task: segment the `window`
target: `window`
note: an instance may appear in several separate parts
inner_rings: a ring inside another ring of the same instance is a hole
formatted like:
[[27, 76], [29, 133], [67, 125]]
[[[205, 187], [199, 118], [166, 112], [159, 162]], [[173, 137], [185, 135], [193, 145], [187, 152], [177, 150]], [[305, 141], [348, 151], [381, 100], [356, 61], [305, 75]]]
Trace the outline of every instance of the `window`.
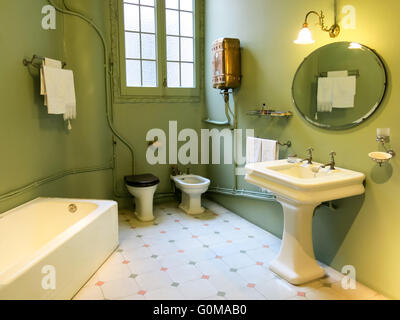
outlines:
[[126, 68], [126, 85], [129, 87], [156, 87], [157, 83], [156, 32], [156, 27], [155, 4], [153, 0], [130, 0], [125, 0], [124, 5], [125, 50]]
[[126, 95], [182, 96], [198, 96], [198, 65], [195, 60], [198, 55], [197, 35], [198, 31], [198, 25], [196, 17], [196, 0], [120, 0], [123, 20], [121, 24], [123, 37], [119, 39], [121, 43], [121, 69], [122, 93]]
[[167, 87], [194, 87], [194, 29], [193, 6], [193, 0], [166, 0], [166, 23], [167, 57]]

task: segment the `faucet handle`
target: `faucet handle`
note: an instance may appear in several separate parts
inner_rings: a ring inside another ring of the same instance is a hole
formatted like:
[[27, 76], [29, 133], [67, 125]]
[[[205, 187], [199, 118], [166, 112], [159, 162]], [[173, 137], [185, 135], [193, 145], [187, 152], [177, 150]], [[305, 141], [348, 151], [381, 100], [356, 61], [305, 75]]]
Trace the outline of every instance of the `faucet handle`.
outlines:
[[314, 150], [315, 149], [311, 147], [306, 150], [308, 152], [309, 156], [312, 156], [312, 154]]
[[331, 161], [334, 162], [335, 160], [335, 156], [338, 154], [334, 151], [331, 151], [329, 155], [330, 155]]

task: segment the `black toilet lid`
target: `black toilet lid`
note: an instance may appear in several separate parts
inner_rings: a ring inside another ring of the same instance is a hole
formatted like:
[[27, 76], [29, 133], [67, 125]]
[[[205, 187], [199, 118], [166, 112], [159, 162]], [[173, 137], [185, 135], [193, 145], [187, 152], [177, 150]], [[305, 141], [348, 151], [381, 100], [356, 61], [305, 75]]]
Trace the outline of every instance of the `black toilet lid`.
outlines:
[[145, 174], [141, 175], [125, 176], [125, 182], [128, 186], [141, 188], [150, 187], [154, 186], [160, 183], [160, 182], [159, 178], [151, 174]]

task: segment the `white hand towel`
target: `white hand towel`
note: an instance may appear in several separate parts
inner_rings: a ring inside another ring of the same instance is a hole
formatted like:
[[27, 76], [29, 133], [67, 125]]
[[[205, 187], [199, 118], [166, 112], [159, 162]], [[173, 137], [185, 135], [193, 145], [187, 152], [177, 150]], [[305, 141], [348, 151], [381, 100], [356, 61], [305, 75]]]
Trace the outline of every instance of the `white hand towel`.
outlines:
[[332, 72], [328, 72], [328, 77], [330, 78], [334, 78], [341, 77], [339, 78], [346, 77], [348, 76], [348, 71], [330, 71]]
[[73, 72], [70, 70], [57, 69], [55, 68], [44, 66], [43, 68], [45, 80], [47, 97], [48, 99], [48, 114], [63, 114], [66, 121], [67, 120], [74, 119], [76, 116], [76, 102], [74, 82]]
[[348, 77], [340, 77], [334, 78], [333, 93], [332, 108], [354, 108], [355, 103], [356, 87], [356, 76], [352, 76]]
[[277, 141], [273, 140], [262, 139], [262, 153], [261, 162], [265, 162], [279, 160], [279, 145]]
[[246, 149], [246, 161], [248, 164], [253, 163], [261, 162], [262, 146], [262, 140], [258, 138], [253, 137], [249, 137], [247, 138]]
[[327, 77], [323, 77], [318, 79], [318, 83], [317, 104], [317, 112], [332, 112], [333, 102], [333, 85], [334, 81], [330, 78]]
[[62, 62], [57, 60], [54, 60], [49, 58], [45, 58], [43, 62], [42, 66], [40, 69], [41, 89], [41, 90], [40, 94], [44, 96], [44, 105], [47, 106], [47, 97], [46, 90], [45, 79], [44, 75], [43, 66], [45, 66], [60, 69], [62, 68]]

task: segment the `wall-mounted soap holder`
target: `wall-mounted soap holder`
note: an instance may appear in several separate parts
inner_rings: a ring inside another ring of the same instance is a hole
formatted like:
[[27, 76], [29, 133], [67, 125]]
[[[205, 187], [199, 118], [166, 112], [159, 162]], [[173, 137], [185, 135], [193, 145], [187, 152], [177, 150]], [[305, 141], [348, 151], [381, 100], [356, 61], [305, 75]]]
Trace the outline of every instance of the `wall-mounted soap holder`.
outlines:
[[390, 129], [378, 129], [378, 132], [376, 141], [384, 148], [385, 152], [371, 152], [369, 155], [370, 158], [381, 166], [385, 163], [389, 162], [396, 154], [394, 150], [392, 149], [388, 149], [386, 145], [386, 144], [390, 143]]

